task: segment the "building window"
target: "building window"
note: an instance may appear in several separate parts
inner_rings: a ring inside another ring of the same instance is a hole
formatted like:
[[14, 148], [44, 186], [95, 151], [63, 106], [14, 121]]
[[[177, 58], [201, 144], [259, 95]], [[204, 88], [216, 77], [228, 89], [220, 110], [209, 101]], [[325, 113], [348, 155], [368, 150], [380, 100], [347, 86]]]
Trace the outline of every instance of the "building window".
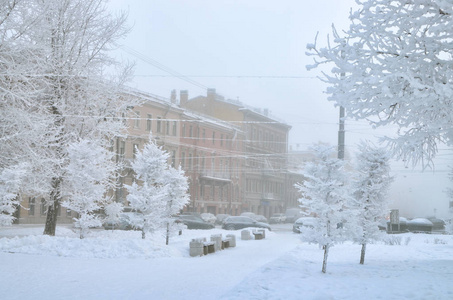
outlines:
[[146, 130], [150, 132], [152, 128], [152, 116], [151, 114], [147, 114]]
[[46, 213], [46, 202], [44, 198], [41, 199], [40, 209], [40, 213], [41, 215], [45, 215]]
[[162, 119], [161, 117], [157, 117], [157, 124], [156, 128], [157, 126], [156, 131], [159, 133], [163, 132], [162, 131]]
[[170, 153], [172, 153], [171, 156], [171, 166], [174, 167], [176, 162], [176, 151], [174, 150]]
[[182, 167], [184, 170], [185, 163], [185, 152], [182, 152], [181, 155], [181, 163], [180, 161], [181, 165], [181, 169]]
[[212, 137], [212, 143], [214, 146], [215, 142], [215, 133], [213, 130]]
[[170, 121], [166, 121], [166, 135], [169, 135], [170, 133]]
[[189, 127], [189, 137], [193, 137], [193, 127], [191, 124]]
[[193, 154], [189, 153], [188, 158], [188, 170], [192, 170], [192, 155]]
[[70, 209], [66, 209], [66, 215], [67, 217], [71, 217], [72, 214]]
[[186, 128], [185, 124], [182, 124], [181, 132], [181, 136], [184, 137], [185, 137], [185, 126]]
[[224, 137], [222, 133], [220, 137], [220, 145], [223, 146], [223, 141]]
[[204, 129], [202, 129], [202, 136], [203, 142], [205, 142], [206, 136], [206, 130]]
[[135, 159], [136, 158], [136, 154], [138, 150], [139, 145], [137, 144], [133, 144], [133, 158]]
[[119, 154], [123, 156], [125, 153], [125, 141], [120, 141], [119, 146]]
[[134, 128], [139, 128], [140, 124], [140, 113], [139, 111], [135, 111], [134, 114], [135, 115], [134, 118]]
[[173, 136], [176, 136], [177, 134], [177, 122], [175, 121], [173, 121], [173, 125], [172, 132]]
[[29, 206], [28, 215], [30, 216], [34, 216], [35, 214], [35, 197], [29, 197], [28, 202], [29, 202]]

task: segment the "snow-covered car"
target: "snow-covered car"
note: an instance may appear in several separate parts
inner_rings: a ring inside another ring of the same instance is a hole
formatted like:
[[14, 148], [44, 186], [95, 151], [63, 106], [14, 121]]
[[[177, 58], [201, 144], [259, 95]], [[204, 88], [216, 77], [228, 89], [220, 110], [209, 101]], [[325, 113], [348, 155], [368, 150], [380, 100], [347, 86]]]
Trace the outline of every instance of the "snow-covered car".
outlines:
[[217, 224], [221, 225], [226, 218], [230, 216], [229, 214], [217, 214], [216, 217], [216, 224]]
[[239, 216], [243, 216], [248, 217], [253, 219], [256, 215], [255, 213], [251, 212], [244, 212]]
[[138, 213], [132, 212], [126, 212], [120, 214], [118, 219], [115, 223], [115, 221], [107, 221], [103, 223], [103, 225], [104, 229], [109, 230], [141, 230], [142, 226], [140, 225], [143, 221], [142, 217]]
[[299, 218], [304, 216], [301, 209], [299, 208], [289, 208], [291, 209], [287, 209], [285, 213], [286, 217], [286, 222], [289, 223], [293, 223]]
[[177, 216], [176, 223], [182, 223], [187, 226], [187, 229], [213, 229], [215, 226], [212, 224], [203, 220], [202, 218], [195, 215], [190, 214], [188, 215], [181, 215]]
[[314, 228], [315, 225], [317, 221], [317, 218], [311, 217], [304, 217], [297, 219], [293, 225], [293, 232], [298, 233], [302, 233], [300, 232], [304, 229], [302, 228]]
[[256, 215], [252, 218], [258, 222], [268, 223], [268, 219], [265, 216], [261, 215]]
[[211, 213], [202, 213], [200, 216], [203, 220], [209, 223], [214, 224], [215, 224], [217, 219], [215, 215]]
[[286, 215], [281, 213], [278, 213], [274, 214], [270, 217], [269, 222], [270, 224], [275, 223], [284, 223], [286, 220]]
[[407, 227], [409, 231], [414, 232], [431, 232], [433, 227], [433, 223], [429, 220], [424, 218], [414, 218], [416, 219], [409, 220], [407, 223]]
[[432, 230], [435, 231], [441, 231], [445, 230], [445, 226], [446, 224], [444, 220], [433, 217], [428, 217], [427, 219], [433, 223], [433, 227]]
[[251, 218], [243, 216], [232, 216], [225, 219], [222, 225], [222, 228], [228, 230], [235, 230], [247, 228], [251, 227], [258, 228], [264, 228], [270, 230], [271, 230], [271, 228], [268, 223], [258, 222]]

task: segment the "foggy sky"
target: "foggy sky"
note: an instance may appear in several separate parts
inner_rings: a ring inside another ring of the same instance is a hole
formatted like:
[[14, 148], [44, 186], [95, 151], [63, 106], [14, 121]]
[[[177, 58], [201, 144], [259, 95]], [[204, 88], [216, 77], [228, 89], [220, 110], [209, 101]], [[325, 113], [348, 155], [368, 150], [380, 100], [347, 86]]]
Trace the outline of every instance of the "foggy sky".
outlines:
[[[291, 125], [290, 144], [293, 150], [304, 150], [312, 144], [320, 141], [336, 145], [338, 130], [338, 111], [323, 92], [326, 86], [316, 78], [321, 71], [307, 71], [305, 66], [312, 63], [312, 58], [305, 55], [306, 44], [313, 43], [318, 32], [318, 43], [325, 46], [333, 22], [339, 31], [349, 26], [348, 14], [351, 6], [356, 5], [354, 0], [340, 0], [306, 1], [285, 0], [281, 1], [252, 0], [242, 1], [220, 0], [163, 1], [155, 0], [115, 0], [110, 2], [112, 10], [125, 10], [129, 12], [129, 24], [133, 27], [127, 38], [121, 42], [124, 47], [115, 52], [118, 59], [136, 61], [135, 75], [129, 86], [168, 98], [172, 89], [189, 91], [189, 98], [206, 94], [205, 88], [215, 88], [218, 93], [230, 99], [237, 99], [248, 105], [269, 109], [271, 113]], [[402, 216], [411, 217], [433, 215], [435, 209], [438, 216], [445, 216], [448, 208], [448, 199], [443, 191], [451, 184], [447, 178], [447, 165], [451, 164], [451, 150], [442, 150], [436, 164], [436, 170], [421, 173], [420, 168], [406, 168], [400, 163], [394, 163], [393, 172], [396, 177], [390, 196], [393, 201], [392, 208], [400, 208]], [[352, 155], [360, 139], [368, 139], [376, 142], [382, 136], [392, 134], [392, 129], [373, 130], [365, 121], [346, 120], [346, 151]], [[175, 72], [189, 76], [192, 83], [175, 76]], [[174, 71], [166, 72], [162, 68]]]

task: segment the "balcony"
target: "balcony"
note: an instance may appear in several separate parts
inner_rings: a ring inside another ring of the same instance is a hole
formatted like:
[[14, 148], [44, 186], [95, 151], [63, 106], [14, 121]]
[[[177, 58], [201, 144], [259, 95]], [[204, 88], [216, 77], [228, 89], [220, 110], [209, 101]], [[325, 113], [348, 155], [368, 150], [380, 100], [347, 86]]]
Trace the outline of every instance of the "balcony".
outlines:
[[272, 200], [276, 199], [274, 197], [274, 193], [263, 193], [262, 195], [262, 199], [265, 200]]
[[201, 172], [200, 176], [200, 180], [215, 182], [219, 184], [227, 184], [231, 183], [230, 174], [227, 172], [222, 172], [204, 171], [206, 172]]

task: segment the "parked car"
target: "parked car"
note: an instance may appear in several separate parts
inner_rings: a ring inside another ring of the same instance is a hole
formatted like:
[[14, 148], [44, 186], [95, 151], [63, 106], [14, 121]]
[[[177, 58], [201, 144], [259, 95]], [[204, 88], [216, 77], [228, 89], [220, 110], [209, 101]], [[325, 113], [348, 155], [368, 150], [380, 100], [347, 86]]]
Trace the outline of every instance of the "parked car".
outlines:
[[222, 224], [222, 228], [228, 230], [235, 230], [252, 227], [259, 228], [264, 228], [270, 230], [271, 230], [271, 228], [268, 224], [261, 222], [259, 222], [249, 217], [241, 216], [231, 216], [227, 218], [226, 218]]
[[266, 217], [262, 215], [256, 215], [252, 218], [258, 222], [269, 223]]
[[293, 232], [298, 233], [302, 233], [300, 232], [304, 229], [302, 228], [314, 228], [317, 218], [311, 217], [303, 217], [296, 220], [293, 225]]
[[429, 220], [424, 218], [417, 218], [407, 221], [407, 227], [409, 231], [414, 232], [431, 232], [433, 227], [433, 223]]
[[187, 226], [187, 229], [213, 229], [215, 226], [212, 224], [203, 220], [202, 218], [195, 215], [188, 214], [190, 215], [181, 215], [177, 216], [176, 221], [178, 223], [182, 223]]
[[291, 209], [287, 209], [285, 213], [286, 217], [286, 222], [289, 223], [293, 223], [299, 218], [305, 216], [300, 208], [289, 208]]
[[203, 220], [209, 223], [214, 224], [215, 224], [217, 219], [215, 215], [211, 213], [203, 213], [200, 215]]
[[121, 213], [117, 222], [109, 221], [104, 222], [103, 225], [104, 229], [109, 230], [141, 230], [142, 226], [139, 224], [143, 222], [143, 219], [140, 214], [139, 214], [135, 212], [124, 212], [126, 213]]
[[432, 231], [441, 231], [445, 230], [445, 226], [446, 224], [444, 220], [433, 217], [428, 217], [427, 219], [433, 223]]
[[229, 217], [231, 215], [227, 214], [217, 214], [216, 217], [216, 224], [217, 224], [221, 225], [225, 219]]
[[275, 223], [284, 223], [286, 220], [286, 215], [281, 213], [275, 213], [277, 214], [273, 214], [269, 220], [269, 222], [270, 224]]
[[251, 212], [244, 212], [239, 216], [243, 216], [248, 217], [253, 219], [256, 215], [255, 213]]

